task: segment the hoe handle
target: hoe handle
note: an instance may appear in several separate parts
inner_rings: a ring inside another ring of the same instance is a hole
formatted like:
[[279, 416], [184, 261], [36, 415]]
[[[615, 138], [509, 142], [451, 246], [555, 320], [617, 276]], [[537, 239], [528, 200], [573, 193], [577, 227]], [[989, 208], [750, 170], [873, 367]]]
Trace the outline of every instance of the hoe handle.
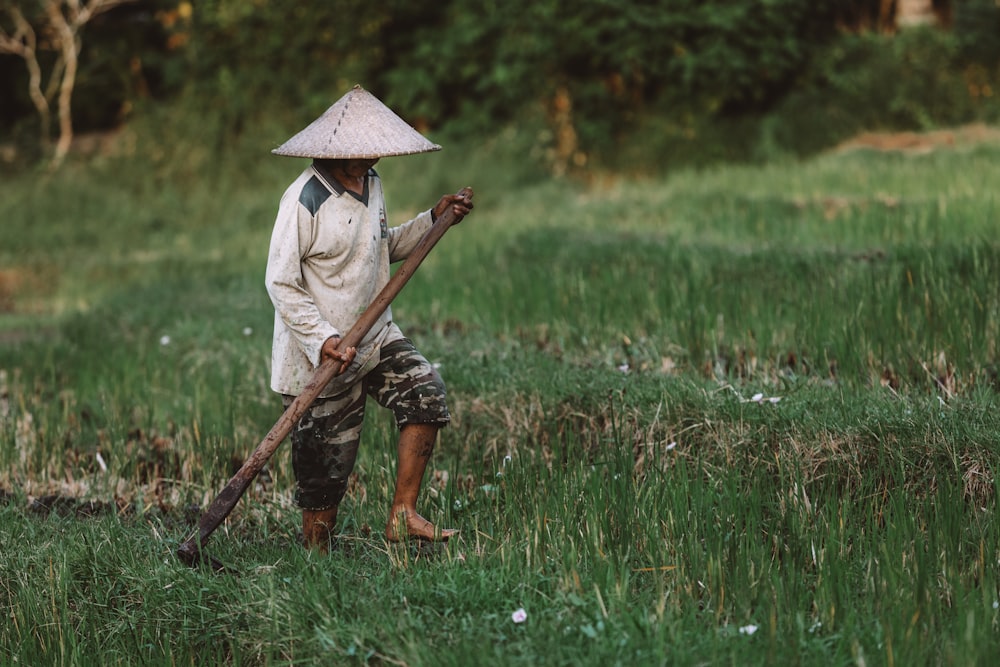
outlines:
[[[197, 535], [191, 537], [178, 548], [177, 556], [187, 564], [193, 566], [207, 559], [216, 570], [224, 568], [201, 551], [206, 541], [231, 512], [248, 487], [298, 421], [305, 413], [327, 384], [337, 375], [342, 362], [330, 358], [320, 364], [303, 390], [293, 401], [257, 447], [201, 516]], [[382, 315], [434, 246], [451, 226], [461, 221], [462, 216], [457, 216], [449, 206], [424, 235], [407, 258], [340, 342], [336, 349], [341, 352], [358, 345]], [[472, 199], [473, 194], [471, 188], [464, 188], [456, 194]]]

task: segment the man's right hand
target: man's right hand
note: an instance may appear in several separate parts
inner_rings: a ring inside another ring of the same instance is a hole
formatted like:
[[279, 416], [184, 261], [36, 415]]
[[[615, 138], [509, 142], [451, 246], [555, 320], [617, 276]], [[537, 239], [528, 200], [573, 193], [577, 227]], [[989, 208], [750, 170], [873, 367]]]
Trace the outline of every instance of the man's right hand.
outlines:
[[342, 362], [337, 374], [343, 373], [354, 359], [356, 354], [356, 347], [349, 347], [345, 351], [341, 352], [336, 349], [342, 340], [340, 336], [330, 336], [324, 343], [321, 349], [321, 363], [330, 360], [336, 360]]

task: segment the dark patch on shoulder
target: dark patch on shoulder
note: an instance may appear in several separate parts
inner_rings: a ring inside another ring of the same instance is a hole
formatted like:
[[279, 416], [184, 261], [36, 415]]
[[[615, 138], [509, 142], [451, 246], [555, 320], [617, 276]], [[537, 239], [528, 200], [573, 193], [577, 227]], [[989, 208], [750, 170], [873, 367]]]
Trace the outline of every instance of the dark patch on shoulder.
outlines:
[[299, 203], [305, 207], [309, 211], [311, 215], [315, 215], [321, 206], [331, 194], [328, 188], [322, 183], [318, 177], [314, 176], [309, 179], [300, 192]]

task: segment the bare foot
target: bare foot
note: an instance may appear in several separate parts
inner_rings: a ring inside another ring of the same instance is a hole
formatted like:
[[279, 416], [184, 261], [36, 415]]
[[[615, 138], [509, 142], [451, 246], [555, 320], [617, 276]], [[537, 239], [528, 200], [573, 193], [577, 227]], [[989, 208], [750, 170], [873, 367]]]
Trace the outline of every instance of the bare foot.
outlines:
[[391, 542], [399, 542], [410, 538], [419, 540], [441, 542], [446, 541], [460, 531], [453, 529], [438, 529], [431, 522], [420, 515], [415, 511], [409, 511], [405, 509], [394, 511], [385, 531], [385, 538]]

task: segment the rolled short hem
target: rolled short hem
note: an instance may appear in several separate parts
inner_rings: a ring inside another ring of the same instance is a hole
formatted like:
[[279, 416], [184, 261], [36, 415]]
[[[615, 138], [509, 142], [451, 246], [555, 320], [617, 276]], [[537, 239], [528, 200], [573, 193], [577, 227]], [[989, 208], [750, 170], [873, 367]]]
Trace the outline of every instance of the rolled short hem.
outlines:
[[298, 509], [305, 511], [322, 511], [339, 507], [339, 505], [335, 504], [331, 505], [315, 506], [310, 506], [306, 505], [296, 502], [295, 505]]
[[339, 507], [340, 502], [332, 502], [330, 498], [330, 494], [325, 492], [304, 493], [300, 490], [296, 490], [293, 501], [295, 506], [302, 510], [315, 511], [320, 511], [329, 509]]
[[403, 427], [411, 425], [433, 425], [442, 428], [447, 427], [451, 421], [450, 414], [441, 415], [436, 412], [432, 414], [427, 413], [423, 414], [408, 415], [401, 420], [397, 421], [397, 427], [401, 430]]

